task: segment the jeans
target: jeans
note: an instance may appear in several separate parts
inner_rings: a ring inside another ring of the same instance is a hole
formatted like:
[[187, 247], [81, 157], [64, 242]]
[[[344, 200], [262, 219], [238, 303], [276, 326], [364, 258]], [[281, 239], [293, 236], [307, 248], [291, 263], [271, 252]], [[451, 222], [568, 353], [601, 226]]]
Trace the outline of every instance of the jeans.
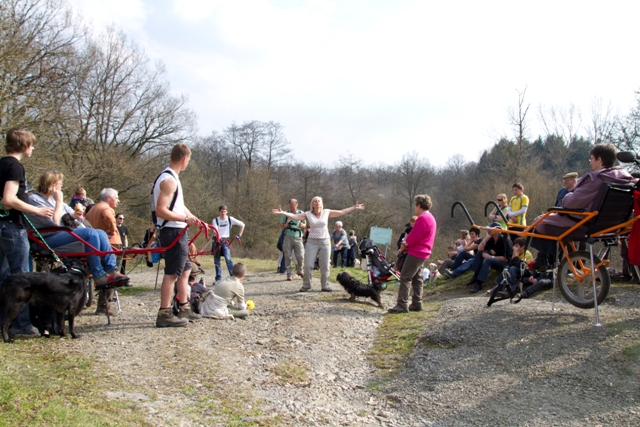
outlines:
[[348, 248], [346, 247], [341, 247], [343, 248], [337, 250], [333, 249], [333, 268], [337, 268], [338, 264], [338, 255], [340, 255], [342, 260], [342, 267], [345, 268], [347, 263], [347, 258]]
[[474, 255], [471, 254], [465, 251], [461, 251], [455, 256], [453, 267], [452, 265], [451, 270], [454, 270], [463, 264], [464, 261], [474, 258]]
[[492, 258], [483, 258], [483, 254], [479, 252], [474, 259], [472, 268], [474, 272], [474, 277], [480, 282], [484, 283], [491, 269], [502, 271], [505, 266], [505, 262]]
[[467, 271], [471, 269], [474, 263], [474, 261], [473, 260], [469, 260], [463, 264], [459, 265], [456, 269], [452, 269], [453, 277], [457, 277], [463, 274]]
[[221, 256], [223, 256], [230, 276], [232, 275], [233, 263], [230, 254], [229, 242], [225, 240], [220, 241], [219, 249], [214, 255], [214, 259], [216, 274], [215, 281], [219, 281], [222, 277], [221, 260]]
[[[112, 249], [108, 236], [103, 230], [88, 228], [79, 228], [74, 230], [75, 234], [100, 251], [111, 251]], [[110, 271], [117, 269], [116, 258], [114, 254], [104, 255], [102, 259], [104, 263], [104, 269], [101, 263], [101, 259], [99, 256], [87, 256], [88, 265], [95, 280]], [[53, 248], [79, 241], [70, 234], [65, 232], [58, 232], [50, 236], [45, 237], [46, 242]]]
[[[8, 221], [0, 221], [0, 285], [10, 274], [26, 272], [29, 272], [29, 246], [26, 229], [18, 224]], [[26, 305], [19, 315], [13, 321], [11, 325], [11, 329], [18, 330], [29, 330], [32, 326], [29, 311], [29, 305]], [[0, 320], [4, 320], [5, 312], [3, 309], [0, 315]]]

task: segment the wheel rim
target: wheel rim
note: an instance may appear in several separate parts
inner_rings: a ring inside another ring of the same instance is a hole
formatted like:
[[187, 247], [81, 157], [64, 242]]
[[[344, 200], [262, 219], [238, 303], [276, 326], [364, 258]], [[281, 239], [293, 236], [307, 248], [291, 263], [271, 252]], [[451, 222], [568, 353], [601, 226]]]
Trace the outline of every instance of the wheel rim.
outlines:
[[[567, 293], [564, 295], [571, 298], [576, 302], [587, 304], [592, 304], [594, 300], [592, 278], [593, 270], [590, 258], [580, 254], [572, 254], [571, 259], [575, 272], [571, 267], [571, 263], [564, 262], [559, 273], [563, 284], [563, 291]], [[599, 295], [602, 290], [602, 272], [607, 269], [603, 267], [595, 271], [596, 283], [596, 291]], [[594, 257], [594, 262], [599, 264], [599, 259]]]

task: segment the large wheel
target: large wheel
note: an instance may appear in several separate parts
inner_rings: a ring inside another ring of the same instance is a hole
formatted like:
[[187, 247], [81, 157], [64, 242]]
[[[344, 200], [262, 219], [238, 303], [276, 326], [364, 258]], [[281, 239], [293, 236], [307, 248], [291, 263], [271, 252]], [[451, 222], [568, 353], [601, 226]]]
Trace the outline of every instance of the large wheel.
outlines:
[[[594, 304], [592, 276], [593, 272], [589, 252], [583, 251], [577, 251], [570, 254], [570, 260], [564, 258], [561, 262], [558, 274], [558, 279], [560, 290], [569, 303], [580, 308], [593, 308]], [[610, 287], [610, 277], [607, 268], [604, 266], [596, 271], [596, 288], [598, 304], [602, 303], [608, 294]], [[594, 262], [596, 265], [602, 261], [594, 254]], [[574, 273], [571, 267], [570, 262], [574, 265], [577, 274]]]

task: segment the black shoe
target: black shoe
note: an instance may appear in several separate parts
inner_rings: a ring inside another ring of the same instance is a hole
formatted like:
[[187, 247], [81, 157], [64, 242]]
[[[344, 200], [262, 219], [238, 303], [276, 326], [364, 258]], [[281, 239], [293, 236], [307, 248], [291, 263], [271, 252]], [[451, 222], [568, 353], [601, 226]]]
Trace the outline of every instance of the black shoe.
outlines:
[[482, 288], [482, 282], [476, 281], [476, 283], [472, 289], [471, 288], [470, 293], [475, 293], [481, 290]]

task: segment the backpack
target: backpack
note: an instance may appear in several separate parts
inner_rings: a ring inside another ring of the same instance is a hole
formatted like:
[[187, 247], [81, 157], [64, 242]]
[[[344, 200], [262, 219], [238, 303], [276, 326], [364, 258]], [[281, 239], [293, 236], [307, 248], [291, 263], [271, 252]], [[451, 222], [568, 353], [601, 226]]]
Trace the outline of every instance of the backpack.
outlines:
[[[154, 181], [150, 194], [151, 221], [155, 225], [161, 228], [161, 227], [165, 226], [168, 220], [164, 220], [161, 225], [157, 225], [156, 206], [155, 205], [154, 194], [153, 194], [155, 186], [158, 180], [162, 174], [166, 173], [170, 174], [178, 183], [178, 180], [172, 171], [166, 169], [158, 175]], [[173, 197], [168, 209], [172, 210], [175, 205], [178, 195], [178, 188], [177, 188], [173, 195]]]

